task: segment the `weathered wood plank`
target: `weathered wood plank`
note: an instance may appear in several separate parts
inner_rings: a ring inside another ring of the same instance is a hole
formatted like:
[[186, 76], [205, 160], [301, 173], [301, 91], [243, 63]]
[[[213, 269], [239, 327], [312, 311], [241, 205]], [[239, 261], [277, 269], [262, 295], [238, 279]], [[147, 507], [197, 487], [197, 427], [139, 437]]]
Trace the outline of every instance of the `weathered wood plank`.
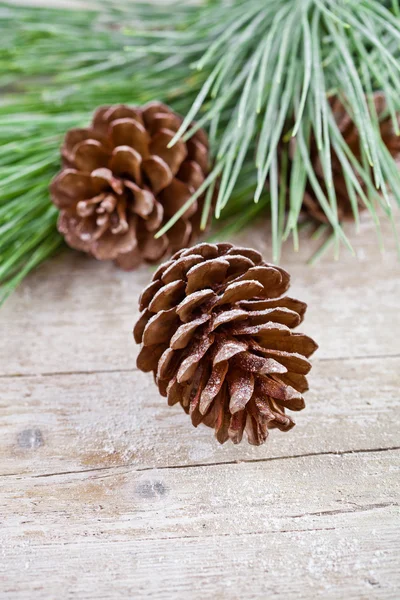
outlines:
[[399, 445], [400, 416], [398, 408], [400, 383], [400, 358], [338, 361], [316, 361], [311, 377], [311, 390], [307, 395], [307, 408], [295, 415], [297, 426], [286, 434], [274, 430], [264, 448], [254, 448], [243, 442], [238, 448], [228, 443], [221, 447], [214, 438], [212, 430], [202, 426], [194, 430], [189, 419], [179, 406], [168, 407], [165, 399], [160, 396], [151, 376], [139, 372], [90, 374], [39, 377], [1, 378], [0, 420], [3, 426], [0, 441], [0, 474], [13, 473], [42, 474], [129, 464], [141, 467], [210, 463], [324, 452], [338, 452], [374, 448], [386, 448]]
[[[144, 267], [133, 273], [123, 273], [110, 264], [103, 264], [72, 251], [68, 251], [36, 270], [2, 309], [0, 321], [0, 374], [35, 374], [52, 372], [91, 371], [133, 368], [137, 351], [131, 337], [132, 326], [137, 315], [137, 297], [149, 280], [152, 271]], [[309, 303], [309, 310], [302, 328], [320, 343], [319, 358], [332, 358], [399, 354], [400, 320], [398, 316], [398, 298], [400, 294], [400, 267], [393, 248], [393, 236], [387, 230], [388, 252], [383, 258], [379, 253], [372, 225], [366, 224], [359, 238], [359, 262], [344, 251], [339, 262], [328, 258], [315, 267], [305, 265], [306, 255], [310, 254], [309, 243], [303, 239], [302, 252], [296, 255], [287, 245], [281, 262], [292, 274], [292, 294]], [[236, 237], [236, 243], [252, 245], [262, 250], [266, 258], [270, 258], [266, 222]]]
[[77, 597], [81, 599], [116, 598], [120, 597], [170, 599], [211, 597], [225, 599], [280, 597], [284, 598], [397, 599], [400, 582], [399, 558], [400, 540], [396, 526], [399, 498], [399, 452], [388, 451], [341, 456], [316, 456], [257, 463], [157, 470], [138, 472], [131, 468], [44, 477], [3, 477], [0, 493], [3, 588], [6, 598]]

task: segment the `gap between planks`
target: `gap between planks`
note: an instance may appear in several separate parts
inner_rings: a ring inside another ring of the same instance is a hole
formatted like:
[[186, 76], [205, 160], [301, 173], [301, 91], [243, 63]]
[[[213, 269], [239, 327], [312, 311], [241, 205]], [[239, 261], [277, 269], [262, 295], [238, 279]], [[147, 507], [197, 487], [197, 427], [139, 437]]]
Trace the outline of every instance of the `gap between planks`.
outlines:
[[117, 471], [124, 470], [124, 473], [166, 470], [187, 469], [233, 465], [263, 463], [284, 460], [292, 460], [304, 458], [323, 456], [334, 456], [338, 457], [347, 455], [373, 453], [380, 453], [390, 451], [400, 451], [400, 446], [391, 446], [393, 447], [359, 449], [355, 449], [336, 452], [328, 451], [324, 452], [306, 453], [296, 455], [268, 457], [257, 459], [247, 459], [224, 461], [218, 461], [207, 463], [198, 463], [183, 465], [150, 466], [146, 467], [138, 468], [128, 464], [103, 467], [95, 467], [88, 469], [61, 471], [63, 472], [44, 473], [36, 475], [32, 475], [21, 473], [14, 473], [0, 474], [0, 478], [33, 479], [37, 479], [61, 476], [109, 471]]
[[[120, 373], [131, 373], [133, 374], [139, 372], [139, 368], [133, 367], [132, 368], [110, 369], [86, 370], [78, 370], [31, 373], [22, 373], [0, 374], [0, 379], [8, 379], [38, 377], [51, 377], [75, 375], [117, 374]], [[316, 364], [319, 362], [334, 362], [355, 361], [366, 360], [389, 359], [395, 359], [400, 358], [400, 353], [394, 354], [372, 355], [366, 355], [333, 357], [315, 358], [311, 363]]]

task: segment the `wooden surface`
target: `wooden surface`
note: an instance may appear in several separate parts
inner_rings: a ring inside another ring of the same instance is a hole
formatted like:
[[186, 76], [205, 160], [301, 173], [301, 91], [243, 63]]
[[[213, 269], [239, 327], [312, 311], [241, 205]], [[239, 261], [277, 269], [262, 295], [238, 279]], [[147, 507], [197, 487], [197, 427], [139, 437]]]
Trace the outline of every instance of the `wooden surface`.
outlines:
[[[208, 428], [193, 429], [180, 407], [169, 408], [157, 392], [150, 376], [137, 372], [131, 329], [137, 314], [137, 296], [151, 275], [147, 267], [127, 274], [68, 250], [32, 274], [0, 311], [0, 595], [2, 599], [76, 598], [80, 599], [149, 598], [170, 600], [210, 598], [223, 599], [279, 598], [396, 599], [400, 598], [399, 471], [400, 321], [399, 317], [400, 271], [389, 227], [383, 227], [388, 251], [380, 256], [373, 228], [367, 218], [357, 239], [351, 232], [358, 258], [342, 253], [339, 263], [328, 257], [312, 268], [305, 263], [312, 250], [304, 238], [299, 255], [287, 247], [280, 263], [292, 273], [292, 294], [310, 303], [303, 330], [320, 342], [311, 377], [306, 410], [296, 415], [297, 427], [287, 434], [274, 431], [264, 447], [218, 445]], [[267, 224], [262, 223], [238, 236], [235, 241], [253, 245], [270, 258]]]

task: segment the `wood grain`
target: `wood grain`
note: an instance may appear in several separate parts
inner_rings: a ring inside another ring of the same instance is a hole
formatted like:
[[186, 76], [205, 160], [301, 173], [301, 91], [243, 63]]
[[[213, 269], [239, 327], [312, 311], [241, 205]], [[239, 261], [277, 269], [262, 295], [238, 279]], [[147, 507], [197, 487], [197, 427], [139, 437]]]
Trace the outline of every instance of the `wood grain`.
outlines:
[[399, 453], [389, 451], [341, 456], [302, 457], [249, 464], [219, 465], [179, 469], [155, 469], [142, 473], [131, 468], [41, 477], [5, 477], [0, 494], [0, 506], [13, 504], [13, 517], [1, 531], [6, 550], [2, 565], [7, 575], [5, 591], [10, 597], [29, 598], [52, 597], [107, 598], [111, 597], [198, 598], [264, 598], [267, 594], [285, 598], [397, 598], [400, 579], [396, 564], [400, 543], [392, 524], [398, 516], [399, 482]]
[[[158, 394], [150, 376], [137, 372], [131, 331], [137, 312], [137, 296], [151, 275], [147, 267], [127, 274], [73, 252], [64, 252], [31, 275], [0, 312], [0, 598], [18, 600], [57, 598], [92, 600], [122, 598], [174, 600], [209, 598], [224, 599], [397, 599], [400, 591], [399, 470], [400, 320], [397, 313], [400, 294], [399, 264], [389, 229], [383, 229], [388, 248], [384, 257], [379, 254], [372, 225], [367, 220], [355, 242], [358, 260], [343, 252], [339, 263], [329, 255], [313, 268], [305, 264], [313, 245], [303, 237], [300, 254], [286, 247], [281, 262], [292, 274], [292, 294], [310, 303], [302, 330], [315, 337], [321, 346], [314, 359], [306, 410], [295, 415], [297, 427], [286, 435], [274, 430], [264, 447], [217, 445], [209, 428], [194, 429], [179, 407], [169, 408]], [[238, 244], [252, 245], [271, 258], [265, 222], [235, 237]]]

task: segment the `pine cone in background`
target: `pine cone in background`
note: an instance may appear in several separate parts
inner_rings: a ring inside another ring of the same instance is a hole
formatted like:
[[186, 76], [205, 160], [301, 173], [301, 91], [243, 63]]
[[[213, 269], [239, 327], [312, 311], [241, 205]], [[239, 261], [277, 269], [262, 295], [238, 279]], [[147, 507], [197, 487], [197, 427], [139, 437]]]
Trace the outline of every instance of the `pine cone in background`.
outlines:
[[[358, 161], [362, 160], [361, 145], [359, 131], [339, 97], [335, 96], [330, 101], [332, 111], [339, 129], [345, 141]], [[333, 178], [337, 201], [338, 216], [340, 221], [350, 220], [354, 218], [351, 202], [348, 193], [342, 167], [336, 154], [332, 148], [331, 155]], [[389, 151], [395, 158], [400, 156], [400, 139], [395, 133], [390, 115], [389, 116], [380, 121], [380, 129], [382, 138]], [[329, 222], [312, 188], [309, 184], [304, 194], [303, 206], [306, 212], [315, 219], [321, 222]], [[324, 179], [324, 173], [315, 139], [311, 140], [310, 154], [311, 162], [323, 192], [327, 195]], [[383, 115], [387, 108], [385, 96], [377, 91], [374, 95], [374, 101], [378, 118]], [[365, 206], [361, 198], [357, 198], [359, 211], [365, 210]], [[361, 187], [368, 196], [365, 184], [359, 179]]]
[[73, 129], [67, 133], [62, 149], [63, 167], [51, 184], [52, 200], [60, 210], [58, 228], [70, 246], [89, 253], [101, 260], [113, 259], [121, 268], [132, 269], [142, 261], [155, 262], [164, 256], [188, 245], [199, 232], [203, 197], [193, 204], [166, 234], [156, 240], [154, 235], [182, 206], [200, 186], [208, 173], [208, 141], [204, 130], [197, 131], [188, 142], [179, 141], [171, 148], [167, 147], [183, 120], [164, 104], [155, 102], [139, 108], [122, 105], [100, 107], [95, 113], [89, 129]]
[[195, 426], [203, 423], [215, 429], [217, 439], [221, 444], [230, 439], [235, 443], [240, 443], [245, 429], [250, 444], [259, 445], [266, 440], [270, 427], [288, 431], [295, 423], [285, 413], [285, 408], [297, 411], [305, 407], [302, 393], [308, 389], [306, 376], [312, 366], [307, 359], [317, 348], [316, 342], [304, 335], [290, 331], [302, 321], [306, 308], [304, 303], [283, 295], [289, 287], [289, 274], [281, 268], [265, 263], [258, 251], [221, 244], [201, 244], [179, 252], [158, 268], [150, 284], [143, 292], [139, 302], [142, 313], [134, 329], [135, 342], [143, 344], [137, 360], [138, 368], [146, 372], [152, 371], [161, 394], [168, 397], [169, 406], [180, 402]]

